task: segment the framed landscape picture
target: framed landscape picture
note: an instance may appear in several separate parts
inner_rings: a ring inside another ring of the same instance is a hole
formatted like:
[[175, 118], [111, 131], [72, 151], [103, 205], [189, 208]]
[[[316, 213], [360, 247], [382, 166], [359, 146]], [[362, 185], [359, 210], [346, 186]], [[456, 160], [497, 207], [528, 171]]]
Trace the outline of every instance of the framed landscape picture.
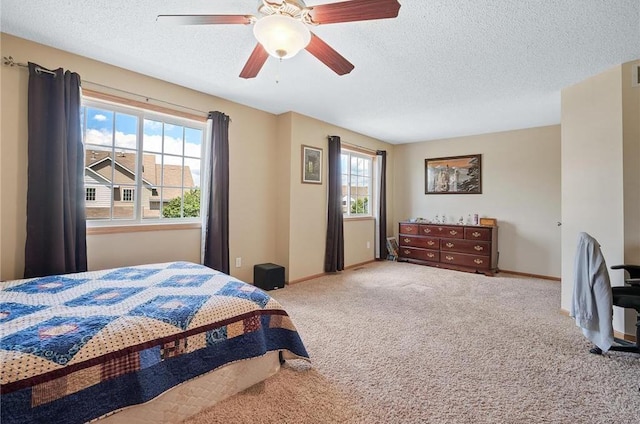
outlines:
[[302, 183], [322, 184], [322, 149], [304, 145], [302, 145]]
[[425, 194], [482, 194], [481, 173], [481, 154], [475, 155], [457, 156], [427, 159], [425, 159]]

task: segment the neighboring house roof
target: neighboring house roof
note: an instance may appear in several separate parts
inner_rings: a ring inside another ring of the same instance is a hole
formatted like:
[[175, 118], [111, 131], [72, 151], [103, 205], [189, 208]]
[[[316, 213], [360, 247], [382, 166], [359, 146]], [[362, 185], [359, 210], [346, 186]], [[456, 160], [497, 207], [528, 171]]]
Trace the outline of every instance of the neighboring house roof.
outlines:
[[[96, 151], [87, 151], [85, 154], [85, 168], [99, 175], [108, 182], [111, 181], [109, 177], [102, 174], [99, 171], [102, 165], [109, 166], [106, 164], [112, 162], [112, 158], [110, 152]], [[135, 179], [136, 159], [136, 154], [128, 153], [117, 153], [115, 162], [116, 166], [122, 169], [130, 175], [131, 179]], [[154, 181], [150, 181], [145, 174], [143, 164], [143, 184], [154, 187], [158, 184]], [[154, 161], [154, 155], [143, 155], [146, 156], [150, 156], [151, 160]], [[123, 181], [114, 181], [114, 184], [116, 184]], [[155, 178], [155, 168], [153, 173]], [[154, 168], [152, 165], [150, 168]]]
[[[156, 195], [151, 196], [151, 201], [160, 201], [161, 195], [164, 201], [174, 198], [182, 196], [182, 191], [180, 187], [194, 187], [193, 177], [189, 166], [184, 166], [168, 164], [161, 165], [156, 163], [154, 154], [143, 154], [142, 178], [145, 185], [155, 188], [162, 186], [162, 193], [160, 192]], [[108, 183], [110, 178], [100, 173], [101, 169], [110, 169], [109, 165], [112, 161], [111, 152], [88, 150], [85, 154], [85, 168], [86, 172], [99, 177], [103, 180]], [[129, 174], [131, 179], [135, 179], [136, 159], [136, 153], [116, 153], [115, 165]], [[124, 181], [114, 181], [115, 185]]]
[[101, 182], [105, 184], [111, 183], [109, 182], [111, 181], [102, 175], [96, 172], [92, 169], [88, 167], [85, 167], [85, 175], [86, 175], [94, 179], [99, 181], [96, 182]]

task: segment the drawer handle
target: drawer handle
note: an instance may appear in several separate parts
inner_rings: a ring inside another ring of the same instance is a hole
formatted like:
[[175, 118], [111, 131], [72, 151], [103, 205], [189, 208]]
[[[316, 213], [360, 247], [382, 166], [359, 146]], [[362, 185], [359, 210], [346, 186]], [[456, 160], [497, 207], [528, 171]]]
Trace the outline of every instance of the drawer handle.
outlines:
[[430, 241], [427, 242], [428, 245], [431, 246], [435, 245], [435, 242], [430, 240]]
[[424, 233], [430, 233], [431, 231], [432, 230], [428, 228], [424, 228], [426, 229], [423, 229]]
[[451, 230], [450, 233], [451, 235], [455, 235], [459, 233], [455, 230]]
[[406, 250], [403, 252], [407, 255], [408, 255], [412, 252], [410, 250]]
[[483, 263], [483, 260], [479, 259], [475, 259], [474, 262], [479, 265]]
[[476, 231], [477, 232], [473, 232], [472, 235], [473, 237], [477, 237], [476, 238], [481, 236], [481, 233], [480, 233]]
[[454, 244], [449, 242], [445, 244], [447, 245], [446, 246], [450, 248], [454, 247]]
[[429, 253], [426, 255], [430, 258], [436, 257], [435, 256], [435, 254], [431, 253]]
[[410, 227], [405, 227], [405, 231], [408, 232], [412, 232], [414, 229], [414, 227], [408, 226]]
[[449, 261], [455, 260], [454, 259], [454, 257], [450, 256], [445, 256], [445, 259]]
[[474, 249], [477, 251], [482, 251], [484, 249], [483, 246], [477, 245], [473, 247], [475, 248]]
[[410, 243], [411, 241], [411, 239], [407, 238], [405, 238], [404, 241], [406, 243]]

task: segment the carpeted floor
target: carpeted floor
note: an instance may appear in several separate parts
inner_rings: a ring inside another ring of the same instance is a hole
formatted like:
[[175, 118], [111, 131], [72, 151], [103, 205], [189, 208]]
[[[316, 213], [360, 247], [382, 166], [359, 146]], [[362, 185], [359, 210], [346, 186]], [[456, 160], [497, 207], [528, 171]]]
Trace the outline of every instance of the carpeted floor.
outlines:
[[186, 421], [190, 424], [233, 423], [566, 423], [640, 423], [640, 356], [614, 352], [601, 357], [588, 353], [589, 344], [571, 318], [560, 314], [560, 283], [503, 274], [488, 277], [403, 263], [380, 262], [301, 283], [269, 293], [282, 303], [293, 319], [312, 357], [312, 365], [297, 361], [289, 361], [280, 372], [266, 381], [226, 400]]

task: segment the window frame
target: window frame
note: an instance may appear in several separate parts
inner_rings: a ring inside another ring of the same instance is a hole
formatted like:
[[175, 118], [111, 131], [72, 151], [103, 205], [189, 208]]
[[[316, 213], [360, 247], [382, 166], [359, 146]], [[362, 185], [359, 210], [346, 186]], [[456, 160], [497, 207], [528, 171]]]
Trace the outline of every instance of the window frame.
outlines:
[[[82, 106], [83, 113], [88, 108], [103, 109], [115, 113], [137, 116], [136, 141], [136, 180], [133, 186], [124, 188], [113, 181], [113, 189], [119, 186], [123, 190], [132, 189], [133, 201], [125, 201], [134, 205], [133, 219], [121, 218], [114, 218], [113, 213], [115, 202], [112, 191], [110, 206], [111, 210], [110, 217], [103, 219], [87, 219], [86, 224], [88, 231], [92, 228], [97, 229], [88, 233], [103, 233], [99, 228], [114, 229], [115, 233], [119, 227], [132, 229], [138, 227], [156, 227], [160, 229], [170, 229], [171, 227], [184, 226], [191, 228], [195, 225], [200, 225], [204, 199], [200, 198], [200, 217], [163, 218], [161, 214], [158, 218], [144, 218], [141, 213], [141, 198], [135, 194], [144, 186], [142, 175], [144, 147], [144, 124], [145, 120], [159, 121], [166, 124], [202, 130], [202, 136], [200, 146], [200, 169], [203, 170], [204, 164], [205, 145], [207, 129], [206, 118], [198, 119], [194, 116], [188, 115], [168, 109], [156, 107], [147, 110], [142, 103], [107, 95], [101, 96], [82, 95]], [[85, 136], [87, 129], [87, 117], [83, 116], [82, 123], [83, 148], [87, 150], [87, 143]], [[194, 157], [186, 155], [184, 149], [181, 156], [184, 164], [186, 159], [194, 159]], [[204, 172], [201, 172], [197, 187], [202, 188]], [[118, 146], [111, 145], [112, 152], [117, 152]], [[182, 185], [183, 195], [189, 187]], [[158, 185], [157, 190], [161, 191], [162, 185]], [[121, 202], [125, 194], [121, 193]]]
[[[348, 170], [346, 171], [341, 170], [341, 180], [344, 175], [348, 175], [349, 179], [347, 186], [347, 192], [346, 196], [348, 200], [352, 197], [351, 192], [351, 188], [354, 187], [351, 183], [351, 178], [355, 175], [351, 173], [351, 157], [361, 158], [369, 161], [369, 178], [368, 208], [369, 212], [361, 214], [351, 212], [351, 205], [349, 201], [345, 212], [343, 212], [343, 220], [364, 220], [375, 219], [374, 209], [377, 201], [376, 196], [376, 156], [371, 153], [365, 152], [359, 149], [351, 148], [347, 146], [341, 146], [341, 163], [342, 161], [342, 155], [348, 155], [347, 162]], [[356, 195], [356, 203], [357, 201], [357, 193]], [[355, 187], [359, 187], [357, 184]]]

